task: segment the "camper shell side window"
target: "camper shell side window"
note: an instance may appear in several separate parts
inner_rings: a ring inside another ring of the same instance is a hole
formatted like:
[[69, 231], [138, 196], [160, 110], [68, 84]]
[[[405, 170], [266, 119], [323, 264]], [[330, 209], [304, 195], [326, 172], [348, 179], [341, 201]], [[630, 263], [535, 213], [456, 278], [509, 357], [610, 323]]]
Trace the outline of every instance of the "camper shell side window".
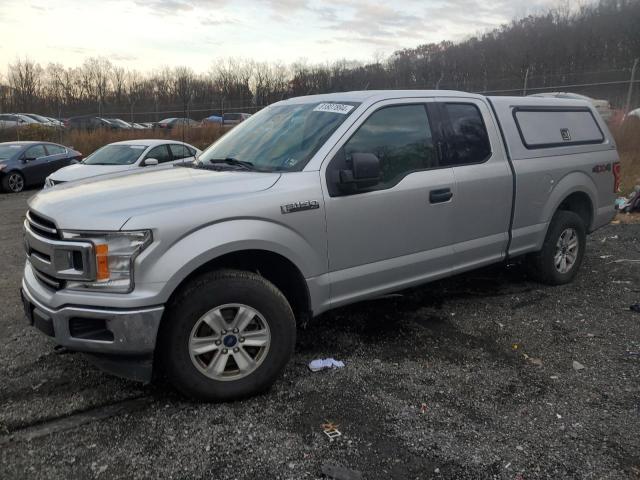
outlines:
[[549, 107], [522, 106], [513, 108], [513, 117], [523, 144], [528, 150], [547, 148], [595, 144], [602, 144], [605, 140], [605, 136], [591, 110], [587, 107]]

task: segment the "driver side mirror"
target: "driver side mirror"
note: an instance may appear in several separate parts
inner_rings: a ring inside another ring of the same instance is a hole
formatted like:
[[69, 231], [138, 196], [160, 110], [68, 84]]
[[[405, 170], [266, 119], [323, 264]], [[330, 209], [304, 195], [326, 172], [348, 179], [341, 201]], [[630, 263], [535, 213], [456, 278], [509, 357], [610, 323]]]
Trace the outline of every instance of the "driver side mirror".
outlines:
[[374, 153], [353, 153], [351, 156], [351, 169], [340, 170], [339, 175], [339, 189], [345, 193], [353, 193], [359, 189], [365, 189], [374, 186], [380, 182], [380, 160]]
[[159, 164], [159, 162], [157, 159], [153, 158], [148, 158], [143, 161], [143, 166], [155, 166]]
[[36, 160], [36, 158], [34, 157], [23, 157], [22, 160], [24, 163], [28, 163], [28, 162]]

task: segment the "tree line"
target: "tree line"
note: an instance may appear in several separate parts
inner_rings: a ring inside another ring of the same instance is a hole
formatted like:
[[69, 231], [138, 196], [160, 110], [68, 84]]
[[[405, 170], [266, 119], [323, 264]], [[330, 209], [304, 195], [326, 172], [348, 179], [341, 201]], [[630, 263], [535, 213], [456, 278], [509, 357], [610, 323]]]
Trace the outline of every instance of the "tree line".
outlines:
[[[400, 88], [446, 89], [517, 94], [539, 91], [559, 85], [586, 85], [584, 94], [599, 86], [600, 95], [621, 98], [627, 87], [622, 80], [628, 80], [634, 59], [640, 56], [640, 0], [602, 0], [598, 3], [575, 9], [559, 8], [513, 21], [498, 28], [457, 43], [447, 41], [422, 45], [397, 51], [387, 58], [379, 58], [371, 62], [339, 61], [328, 64], [319, 64], [301, 61], [288, 65], [247, 60], [228, 59], [215, 62], [207, 73], [195, 73], [189, 66], [167, 67], [149, 73], [126, 69], [103, 58], [88, 58], [81, 66], [68, 68], [54, 62], [43, 66], [27, 59], [20, 59], [8, 65], [6, 76], [0, 78], [0, 111], [35, 112], [56, 116], [117, 113], [124, 118], [129, 114], [137, 120], [151, 119], [160, 112], [183, 112], [200, 119], [209, 112], [252, 111], [279, 100], [293, 96], [350, 90]], [[633, 106], [639, 106], [639, 84], [633, 99]]]

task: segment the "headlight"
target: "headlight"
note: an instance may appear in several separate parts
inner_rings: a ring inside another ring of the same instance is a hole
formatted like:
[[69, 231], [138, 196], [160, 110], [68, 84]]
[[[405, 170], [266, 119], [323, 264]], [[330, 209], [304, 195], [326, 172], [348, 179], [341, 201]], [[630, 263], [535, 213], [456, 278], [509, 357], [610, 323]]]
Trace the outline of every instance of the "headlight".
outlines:
[[2, 163], [0, 163], [0, 171], [2, 171], [5, 167], [6, 169], [6, 164]]
[[44, 185], [44, 189], [49, 188], [54, 186], [54, 184], [50, 177], [46, 177]]
[[144, 250], [152, 241], [151, 231], [131, 231], [127, 232], [62, 232], [64, 238], [79, 241], [85, 240], [90, 242], [94, 245], [96, 281], [67, 281], [67, 288], [77, 290], [97, 290], [122, 293], [127, 293], [133, 290], [134, 261], [138, 254]]

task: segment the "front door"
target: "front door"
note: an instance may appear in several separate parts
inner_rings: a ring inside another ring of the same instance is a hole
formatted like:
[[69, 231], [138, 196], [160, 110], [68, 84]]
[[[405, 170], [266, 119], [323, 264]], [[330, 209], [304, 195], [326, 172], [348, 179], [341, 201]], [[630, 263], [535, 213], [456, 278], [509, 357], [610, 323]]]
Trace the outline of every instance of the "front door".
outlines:
[[[455, 185], [452, 168], [439, 168], [437, 127], [428, 107], [431, 102], [427, 98], [379, 102], [354, 124], [345, 136], [345, 140], [334, 148], [335, 154], [325, 169], [326, 189], [325, 196], [332, 306], [338, 306], [349, 302], [420, 283], [428, 279], [446, 275], [453, 251], [450, 245], [450, 218], [455, 200]], [[373, 153], [380, 159], [381, 177], [379, 183], [371, 187], [353, 192], [340, 191], [338, 181], [340, 170], [348, 168], [352, 153]]]

